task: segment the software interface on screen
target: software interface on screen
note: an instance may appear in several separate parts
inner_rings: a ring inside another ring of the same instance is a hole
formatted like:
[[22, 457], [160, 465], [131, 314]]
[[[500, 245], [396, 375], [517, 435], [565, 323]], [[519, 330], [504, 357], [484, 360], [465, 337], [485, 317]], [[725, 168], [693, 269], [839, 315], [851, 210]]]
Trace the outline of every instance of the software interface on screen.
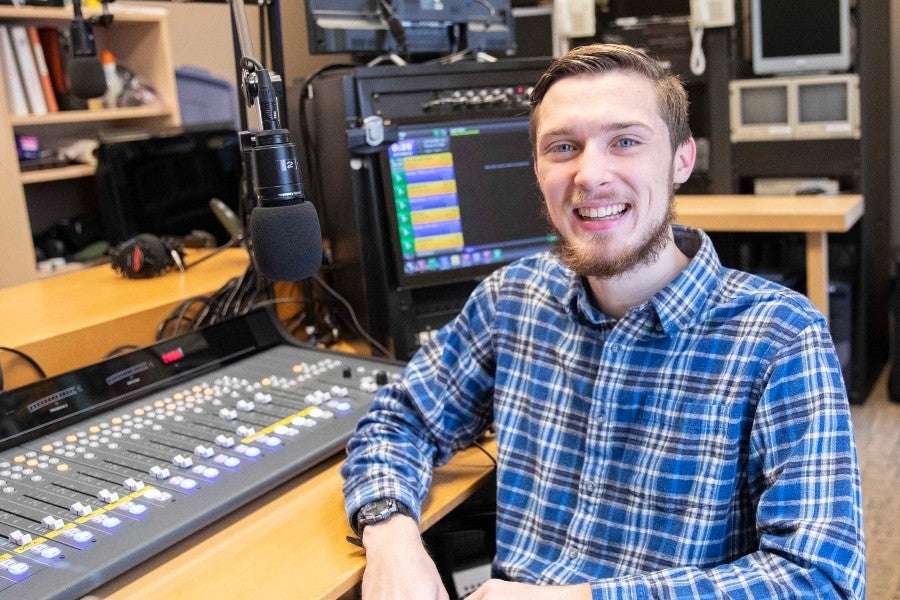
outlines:
[[430, 274], [443, 273], [447, 279], [474, 270], [485, 272], [523, 256], [547, 249], [553, 239], [542, 209], [542, 201], [532, 166], [527, 119], [407, 126], [401, 128], [399, 140], [388, 148], [387, 159], [393, 205], [390, 211], [395, 227], [394, 235], [400, 278], [411, 283]]

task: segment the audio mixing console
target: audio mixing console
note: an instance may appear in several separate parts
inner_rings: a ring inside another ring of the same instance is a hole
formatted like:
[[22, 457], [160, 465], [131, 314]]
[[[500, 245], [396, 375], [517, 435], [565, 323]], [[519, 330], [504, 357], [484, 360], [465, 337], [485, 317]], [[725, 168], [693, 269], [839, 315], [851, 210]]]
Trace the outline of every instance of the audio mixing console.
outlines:
[[398, 364], [289, 344], [265, 312], [260, 311], [0, 395], [0, 598], [77, 598], [320, 461], [342, 450], [358, 419], [365, 413], [378, 387], [397, 375]]

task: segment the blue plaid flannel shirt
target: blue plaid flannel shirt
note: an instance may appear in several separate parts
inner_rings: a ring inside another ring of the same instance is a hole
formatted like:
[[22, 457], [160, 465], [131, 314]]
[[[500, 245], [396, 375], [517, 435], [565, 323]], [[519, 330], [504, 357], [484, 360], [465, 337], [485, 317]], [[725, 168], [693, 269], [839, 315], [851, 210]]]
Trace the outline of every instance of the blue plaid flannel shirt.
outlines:
[[581, 280], [548, 254], [527, 258], [492, 274], [475, 291], [460, 315], [409, 363], [401, 382], [383, 389], [348, 445], [348, 458], [342, 470], [348, 515], [370, 500], [393, 496], [417, 512], [431, 482], [432, 466], [443, 464], [495, 423], [498, 448], [496, 571], [515, 581], [548, 585], [590, 582], [594, 599], [693, 598], [865, 598], [865, 558], [858, 465], [845, 389], [826, 322], [805, 297], [757, 277], [723, 267], [705, 233], [675, 225], [676, 242], [692, 260], [686, 270], [652, 298], [616, 322], [592, 306]]

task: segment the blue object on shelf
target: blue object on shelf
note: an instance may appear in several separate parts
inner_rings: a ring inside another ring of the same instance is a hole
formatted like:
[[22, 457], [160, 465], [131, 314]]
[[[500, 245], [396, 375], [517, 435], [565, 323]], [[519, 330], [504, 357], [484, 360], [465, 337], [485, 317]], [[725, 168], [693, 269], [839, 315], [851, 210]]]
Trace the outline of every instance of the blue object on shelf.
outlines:
[[236, 87], [231, 82], [211, 75], [208, 70], [194, 66], [182, 66], [175, 69], [177, 92], [182, 124], [187, 125], [216, 123], [217, 124], [227, 123], [233, 125], [236, 130], [240, 128], [239, 108]]

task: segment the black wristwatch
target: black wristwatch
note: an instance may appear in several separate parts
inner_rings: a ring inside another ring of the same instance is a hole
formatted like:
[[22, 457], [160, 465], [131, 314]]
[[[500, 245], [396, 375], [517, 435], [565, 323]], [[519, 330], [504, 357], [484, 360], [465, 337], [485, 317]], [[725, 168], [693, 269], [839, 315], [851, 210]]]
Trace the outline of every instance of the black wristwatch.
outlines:
[[412, 517], [412, 511], [405, 505], [392, 498], [385, 498], [366, 503], [357, 512], [354, 519], [353, 528], [357, 536], [361, 539], [363, 530], [366, 526], [386, 520], [395, 514], [400, 514]]

